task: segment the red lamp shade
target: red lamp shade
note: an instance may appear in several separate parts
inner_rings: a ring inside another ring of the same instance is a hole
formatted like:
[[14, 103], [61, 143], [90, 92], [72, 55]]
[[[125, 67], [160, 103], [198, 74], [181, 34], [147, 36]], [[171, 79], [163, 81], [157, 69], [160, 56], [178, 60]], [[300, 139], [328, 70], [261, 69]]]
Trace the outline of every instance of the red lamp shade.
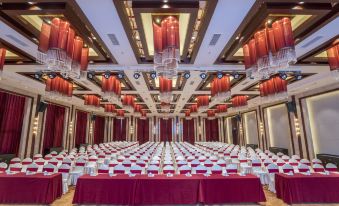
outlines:
[[73, 84], [70, 82], [58, 76], [54, 77], [56, 78], [50, 79], [52, 78], [47, 78], [46, 83], [45, 90], [47, 93], [48, 94], [53, 94], [53, 96], [62, 97], [72, 97], [73, 93]]
[[194, 104], [190, 106], [190, 113], [197, 113], [198, 112], [198, 108], [197, 104]]
[[197, 103], [198, 109], [204, 110], [208, 108], [209, 104], [209, 96], [205, 95], [201, 95], [203, 96], [198, 96], [197, 99]]
[[137, 105], [137, 103], [134, 107], [134, 112], [136, 112], [141, 114], [142, 110], [143, 106], [142, 108], [142, 105]]
[[220, 104], [222, 105], [217, 105], [217, 107], [216, 112], [219, 113], [223, 113], [227, 112], [227, 110], [228, 108], [226, 104]]
[[168, 103], [170, 103], [172, 99], [172, 80], [164, 77], [159, 77], [159, 88], [160, 92], [159, 95], [160, 101]]
[[211, 83], [211, 93], [212, 99], [215, 99], [224, 100], [230, 96], [230, 79], [228, 75], [224, 75], [221, 79], [217, 78], [217, 77], [213, 79], [213, 80]]
[[337, 44], [328, 49], [327, 52], [328, 61], [330, 68], [330, 70], [339, 70], [339, 41], [337, 41]]
[[123, 98], [122, 103], [125, 108], [128, 109], [132, 110], [134, 107], [135, 103], [134, 96], [130, 95], [125, 95]]
[[271, 96], [273, 95], [286, 94], [287, 90], [287, 81], [280, 78], [281, 77], [275, 76], [273, 77], [272, 77], [268, 80], [261, 82], [259, 85], [260, 96], [263, 97]]
[[215, 111], [213, 110], [209, 110], [208, 109], [207, 114], [208, 119], [214, 119], [215, 117]]
[[123, 110], [117, 110], [117, 118], [119, 119], [123, 119], [124, 117], [125, 111]]
[[85, 95], [84, 97], [85, 99], [84, 104], [90, 106], [99, 107], [100, 105], [100, 100], [98, 96], [94, 95]]
[[0, 48], [0, 77], [1, 77], [5, 62], [6, 53], [6, 49], [4, 48]]
[[101, 85], [104, 98], [112, 101], [116, 101], [120, 98], [121, 92], [121, 84], [119, 79], [118, 79], [114, 76], [109, 76], [109, 78], [108, 79], [103, 76], [102, 79], [102, 85]]
[[115, 105], [111, 104], [105, 104], [105, 112], [113, 113], [117, 112], [116, 111]]
[[242, 107], [247, 106], [247, 96], [242, 95], [240, 96], [236, 96], [231, 99], [232, 105], [234, 107]]

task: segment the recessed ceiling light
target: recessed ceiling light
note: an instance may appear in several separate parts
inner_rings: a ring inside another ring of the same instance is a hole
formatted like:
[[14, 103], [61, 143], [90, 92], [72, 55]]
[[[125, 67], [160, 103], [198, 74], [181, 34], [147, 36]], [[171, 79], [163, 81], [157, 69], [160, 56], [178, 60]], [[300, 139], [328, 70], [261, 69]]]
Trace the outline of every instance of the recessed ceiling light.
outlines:
[[49, 73], [48, 76], [50, 79], [54, 79], [56, 76], [56, 74], [54, 73]]
[[135, 79], [139, 79], [140, 75], [138, 72], [135, 72], [133, 76]]
[[87, 76], [89, 79], [93, 79], [95, 75], [95, 72], [93, 71], [89, 71], [87, 72]]
[[302, 1], [298, 3], [301, 5], [303, 4], [306, 3]]
[[189, 72], [185, 72], [184, 77], [185, 79], [189, 79], [191, 75], [190, 74]]
[[201, 73], [200, 75], [201, 79], [206, 79], [207, 75], [206, 73]]
[[223, 74], [220, 72], [217, 73], [217, 78], [220, 79], [223, 77]]
[[104, 74], [104, 78], [108, 79], [111, 75], [110, 72], [111, 71], [106, 71]]
[[34, 2], [31, 1], [27, 2], [28, 4], [33, 5], [36, 3]]
[[151, 72], [150, 77], [153, 79], [157, 78], [156, 77], [156, 72]]
[[124, 75], [123, 73], [120, 73], [117, 75], [119, 79], [123, 79]]

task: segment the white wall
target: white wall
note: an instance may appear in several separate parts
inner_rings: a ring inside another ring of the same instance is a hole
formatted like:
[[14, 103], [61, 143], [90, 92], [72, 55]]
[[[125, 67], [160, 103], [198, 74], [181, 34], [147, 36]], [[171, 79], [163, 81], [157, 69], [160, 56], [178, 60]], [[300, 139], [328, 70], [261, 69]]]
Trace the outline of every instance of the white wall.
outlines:
[[246, 144], [258, 144], [258, 129], [257, 125], [256, 112], [254, 111], [246, 113], [243, 114], [244, 125], [244, 128]]
[[312, 138], [308, 138], [313, 142], [313, 148], [314, 154], [325, 153], [330, 154], [339, 155], [339, 91], [332, 92], [307, 98], [306, 100], [307, 108], [307, 112], [308, 118], [304, 118], [306, 122], [307, 120], [310, 127], [310, 132], [307, 134]]
[[267, 122], [268, 128], [267, 126], [269, 136], [270, 146], [273, 147], [287, 148], [290, 155], [292, 152], [291, 139], [289, 123], [288, 114], [287, 108], [285, 104], [280, 104], [276, 106], [269, 107], [266, 109], [267, 115]]

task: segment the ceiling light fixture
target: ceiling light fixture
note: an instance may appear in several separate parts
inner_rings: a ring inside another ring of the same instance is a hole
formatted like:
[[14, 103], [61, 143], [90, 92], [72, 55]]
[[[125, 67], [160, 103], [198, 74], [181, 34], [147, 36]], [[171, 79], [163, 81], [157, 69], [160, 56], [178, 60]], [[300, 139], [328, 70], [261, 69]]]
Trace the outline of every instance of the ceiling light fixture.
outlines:
[[303, 77], [301, 73], [302, 72], [295, 72], [295, 74], [294, 75], [296, 80], [301, 80]]
[[95, 72], [93, 71], [88, 71], [87, 74], [87, 78], [89, 79], [93, 79], [95, 75]]
[[133, 76], [135, 79], [139, 79], [140, 75], [138, 72], [135, 72], [133, 75]]
[[104, 74], [104, 78], [109, 79], [109, 78], [111, 75], [110, 71], [106, 71]]
[[184, 77], [185, 79], [189, 79], [191, 75], [190, 74], [189, 72], [185, 72]]
[[39, 79], [43, 76], [41, 75], [43, 75], [41, 71], [39, 71], [34, 74], [34, 78]]
[[238, 72], [233, 72], [232, 77], [233, 75], [234, 79], [239, 79], [240, 76]]
[[280, 71], [279, 76], [281, 79], [286, 80], [287, 78], [287, 74], [285, 72], [281, 72]]
[[57, 75], [54, 73], [49, 73], [48, 76], [50, 79], [54, 79]]
[[206, 79], [207, 75], [206, 73], [201, 73], [200, 75], [201, 79]]
[[156, 72], [151, 72], [150, 75], [151, 78], [154, 79], [157, 77]]
[[302, 1], [298, 3], [301, 5], [303, 4], [306, 3]]
[[220, 72], [217, 73], [217, 78], [220, 79], [223, 77], [223, 74]]
[[124, 74], [122, 73], [118, 73], [118, 75], [117, 75], [119, 79], [123, 79], [124, 78]]

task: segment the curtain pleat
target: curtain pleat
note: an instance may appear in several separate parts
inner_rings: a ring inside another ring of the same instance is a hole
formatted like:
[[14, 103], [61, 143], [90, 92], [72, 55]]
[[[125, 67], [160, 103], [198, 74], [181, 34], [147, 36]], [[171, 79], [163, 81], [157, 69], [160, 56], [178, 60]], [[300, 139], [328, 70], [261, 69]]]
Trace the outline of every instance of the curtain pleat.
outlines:
[[121, 119], [114, 118], [113, 123], [113, 140], [116, 141], [126, 141], [126, 123], [127, 123], [126, 119], [127, 118]]
[[86, 142], [86, 131], [87, 123], [88, 119], [87, 114], [86, 112], [79, 111], [78, 110], [76, 114], [77, 116], [76, 125], [76, 129], [75, 144], [78, 148], [81, 144], [85, 144]]
[[94, 126], [94, 144], [99, 144], [104, 142], [104, 138], [105, 124], [105, 118], [101, 116], [96, 116]]
[[183, 122], [183, 140], [192, 144], [194, 144], [194, 120], [192, 119], [193, 120], [188, 120], [184, 119]]
[[163, 141], [170, 141], [168, 142], [172, 141], [172, 119], [166, 119], [168, 120], [160, 119], [160, 140]]
[[211, 120], [205, 119], [205, 133], [206, 141], [217, 141], [219, 140], [218, 119], [215, 119]]

